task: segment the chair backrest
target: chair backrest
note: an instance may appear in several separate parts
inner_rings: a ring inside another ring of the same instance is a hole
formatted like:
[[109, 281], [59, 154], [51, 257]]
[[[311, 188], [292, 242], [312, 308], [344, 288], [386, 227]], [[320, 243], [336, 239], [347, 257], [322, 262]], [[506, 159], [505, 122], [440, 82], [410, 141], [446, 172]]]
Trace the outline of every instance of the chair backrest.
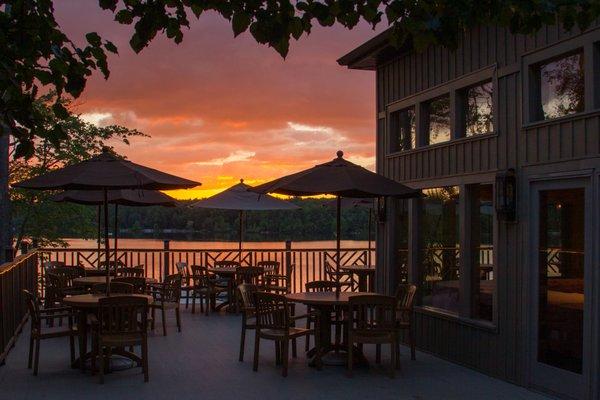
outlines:
[[276, 261], [268, 260], [264, 260], [256, 263], [257, 268], [258, 267], [262, 267], [264, 270], [265, 274], [279, 274], [280, 266], [280, 262]]
[[211, 281], [211, 277], [206, 266], [196, 265], [191, 265], [191, 278], [192, 282], [195, 287], [200, 287], [205, 288], [210, 286]]
[[144, 277], [145, 273], [143, 266], [138, 266], [134, 267], [123, 267], [117, 268], [116, 273], [117, 277]]
[[283, 295], [258, 291], [254, 293], [254, 297], [256, 317], [256, 325], [257, 329], [264, 329], [287, 330], [290, 326], [290, 318], [289, 314], [290, 310], [287, 298]]
[[64, 290], [67, 286], [67, 280], [64, 276], [56, 274], [52, 272], [47, 272], [45, 278], [45, 290], [46, 304], [50, 304], [62, 301], [63, 298], [65, 297]]
[[[110, 284], [123, 283], [129, 284], [133, 286], [133, 292], [142, 294], [146, 292], [146, 280], [144, 277], [126, 276], [120, 276], [122, 277], [117, 277], [112, 280]], [[111, 287], [111, 293], [112, 291], [112, 285]]]
[[113, 334], [113, 335], [138, 333], [141, 335], [146, 334], [147, 328], [148, 301], [146, 298], [133, 296], [112, 296], [99, 299], [98, 305], [99, 305], [97, 314], [99, 323], [99, 330], [100, 334]]
[[[117, 282], [111, 281], [109, 285], [110, 285], [110, 292], [116, 294], [134, 294], [134, 287], [132, 284], [123, 282]], [[107, 287], [106, 283], [99, 283], [92, 286], [92, 293], [99, 294], [107, 293], [106, 292]]]
[[240, 262], [232, 260], [219, 260], [214, 262], [214, 267], [217, 268], [237, 267], [241, 266]]
[[62, 267], [55, 267], [50, 270], [49, 273], [63, 277], [66, 286], [71, 288], [73, 279], [80, 277], [85, 276], [85, 269], [80, 267], [72, 266], [64, 266]]
[[165, 302], [172, 302], [179, 303], [181, 295], [182, 280], [182, 276], [179, 274], [173, 274], [167, 276], [164, 281], [161, 292], [161, 300]]
[[256, 285], [245, 283], [243, 283], [237, 286], [239, 298], [242, 305], [243, 311], [247, 311], [251, 310], [254, 311], [255, 307], [255, 299], [254, 294], [258, 291], [258, 287]]
[[189, 277], [189, 273], [188, 269], [187, 262], [178, 262], [174, 265], [176, 266], [177, 273], [179, 273], [182, 277], [183, 280], [187, 280]]
[[37, 328], [38, 330], [41, 324], [39, 307], [36, 296], [24, 288], [23, 293], [26, 300], [27, 306], [31, 319], [32, 328]]
[[349, 319], [349, 329], [352, 331], [369, 334], [386, 333], [393, 332], [396, 328], [396, 298], [391, 296], [370, 294], [364, 295], [350, 296], [349, 301], [348, 313]]
[[47, 261], [43, 262], [43, 267], [45, 271], [47, 271], [57, 267], [65, 267], [66, 265], [66, 263], [62, 261]]
[[399, 284], [396, 289], [395, 296], [397, 302], [397, 306], [399, 310], [412, 310], [414, 298], [417, 288], [414, 284]]
[[313, 281], [305, 283], [305, 288], [307, 292], [332, 292], [336, 290], [337, 284], [334, 282], [326, 280], [316, 280], [318, 281]]
[[116, 261], [116, 263], [114, 259], [112, 260], [106, 261], [102, 261], [99, 263], [100, 269], [106, 269], [107, 265], [111, 270], [116, 270], [117, 268], [126, 267], [125, 263], [123, 261], [119, 260]]
[[328, 262], [326, 261], [324, 264], [325, 275], [326, 279], [331, 281], [335, 281], [337, 280], [335, 268]]
[[236, 267], [236, 279], [238, 284], [245, 283], [252, 284], [258, 286], [263, 286], [263, 279], [264, 271], [263, 267]]

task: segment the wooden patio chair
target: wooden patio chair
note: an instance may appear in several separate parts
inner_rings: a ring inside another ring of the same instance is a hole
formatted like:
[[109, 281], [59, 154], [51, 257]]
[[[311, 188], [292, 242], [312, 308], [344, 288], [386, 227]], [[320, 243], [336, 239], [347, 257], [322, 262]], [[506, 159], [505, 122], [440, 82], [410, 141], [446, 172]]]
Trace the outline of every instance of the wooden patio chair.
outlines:
[[287, 270], [285, 274], [264, 274], [264, 281], [265, 291], [273, 293], [282, 294], [286, 294], [290, 293], [291, 289], [292, 276], [293, 276], [295, 269], [295, 264], [291, 264]]
[[216, 305], [216, 296], [222, 293], [227, 292], [227, 288], [220, 287], [216, 285], [209, 272], [207, 267], [196, 265], [191, 266], [192, 273], [191, 277], [193, 290], [192, 295], [192, 313], [195, 314], [196, 298], [200, 298], [200, 311], [205, 313], [208, 317], [210, 308], [214, 308]]
[[181, 298], [185, 298], [185, 308], [187, 309], [189, 305], [189, 302], [192, 297], [192, 293], [194, 289], [192, 283], [190, 274], [188, 268], [187, 262], [177, 262], [176, 265], [177, 273], [181, 275], [182, 279], [181, 292]]
[[261, 339], [273, 340], [275, 342], [276, 354], [276, 364], [282, 364], [282, 375], [286, 378], [288, 370], [289, 346], [290, 341], [314, 333], [310, 330], [293, 326], [294, 321], [290, 313], [290, 307], [287, 298], [283, 295], [264, 292], [254, 292], [256, 312], [255, 343], [253, 368], [254, 372], [258, 370], [259, 348]]
[[267, 260], [263, 260], [256, 263], [257, 268], [258, 267], [262, 267], [263, 268], [266, 275], [275, 275], [280, 274], [280, 262], [276, 261]]
[[[132, 284], [123, 282], [115, 282], [114, 280], [109, 283], [110, 287], [110, 294], [134, 294], [134, 287]], [[107, 286], [106, 283], [101, 283], [93, 285], [92, 289], [92, 293], [97, 294], [101, 294], [106, 293]]]
[[162, 284], [152, 285], [152, 293], [154, 300], [150, 307], [152, 314], [152, 329], [154, 329], [155, 320], [155, 312], [158, 308], [161, 312], [163, 331], [163, 335], [167, 336], [166, 321], [166, 310], [174, 310], [175, 312], [178, 331], [181, 332], [180, 302], [182, 278], [180, 274], [173, 274], [167, 276]]
[[395, 368], [399, 367], [399, 361], [396, 357], [399, 343], [396, 315], [397, 302], [396, 297], [380, 295], [370, 295], [358, 295], [349, 297], [348, 318], [348, 331], [347, 335], [348, 353], [348, 375], [352, 376], [353, 360], [353, 352], [354, 344], [374, 344], [378, 345], [389, 343], [391, 347], [391, 362], [390, 375], [393, 379]]
[[240, 344], [239, 362], [243, 362], [245, 345], [246, 330], [255, 330], [256, 326], [256, 311], [254, 294], [258, 291], [258, 286], [246, 283], [242, 283], [237, 288], [238, 295], [241, 306], [242, 320], [242, 326]]
[[[93, 344], [92, 370], [95, 370], [95, 360], [100, 359], [99, 374], [100, 383], [104, 383], [104, 371], [114, 349], [123, 355], [135, 361], [137, 365], [142, 367], [145, 382], [149, 381], [148, 368], [148, 348], [147, 344], [148, 312], [148, 301], [144, 298], [132, 296], [113, 296], [99, 299], [97, 315], [92, 322]], [[141, 356], [138, 356], [131, 351], [125, 353], [124, 348], [129, 347], [130, 349], [135, 346], [141, 346]]]
[[[30, 329], [29, 355], [28, 358], [28, 368], [31, 369], [33, 363], [33, 375], [37, 377], [39, 368], [40, 343], [42, 340], [60, 337], [69, 337], [71, 364], [75, 363], [75, 337], [78, 333], [74, 326], [73, 321], [76, 315], [70, 307], [56, 307], [40, 309], [37, 297], [27, 290], [23, 290], [31, 320]], [[42, 320], [52, 320], [56, 318], [67, 318], [68, 323], [66, 328], [61, 330], [51, 330], [46, 332], [42, 330]]]
[[43, 265], [44, 270], [47, 271], [54, 269], [52, 268], [61, 267], [65, 267], [66, 265], [66, 263], [62, 261], [44, 261], [42, 265]]
[[[305, 288], [306, 292], [332, 292], [336, 290], [337, 283], [326, 280], [318, 280], [305, 283]], [[335, 310], [335, 312], [332, 316], [331, 324], [335, 326], [335, 333], [336, 345], [340, 343], [341, 335], [341, 328], [343, 324], [339, 310]], [[309, 329], [317, 323], [317, 316], [310, 306], [307, 306], [306, 323], [306, 329]], [[305, 351], [309, 352], [310, 344], [310, 336], [307, 336], [305, 343]]]
[[[400, 336], [402, 331], [408, 331], [408, 338], [411, 351], [411, 361], [416, 359], [414, 331], [413, 322], [414, 300], [417, 288], [414, 284], [398, 284], [395, 295], [397, 302], [397, 319], [398, 335]], [[397, 346], [397, 352], [396, 356], [399, 361], [399, 346]]]
[[134, 267], [123, 267], [117, 268], [116, 272], [116, 276], [119, 277], [144, 277], [145, 275], [145, 271], [143, 266], [138, 266]]
[[124, 276], [116, 277], [110, 283], [125, 283], [133, 285], [133, 293], [141, 294], [147, 293], [147, 286], [146, 279], [143, 277]]
[[339, 282], [340, 290], [346, 289], [354, 292], [355, 285], [354, 276], [351, 272], [337, 271], [329, 262], [325, 262], [324, 267], [326, 279], [332, 282]]

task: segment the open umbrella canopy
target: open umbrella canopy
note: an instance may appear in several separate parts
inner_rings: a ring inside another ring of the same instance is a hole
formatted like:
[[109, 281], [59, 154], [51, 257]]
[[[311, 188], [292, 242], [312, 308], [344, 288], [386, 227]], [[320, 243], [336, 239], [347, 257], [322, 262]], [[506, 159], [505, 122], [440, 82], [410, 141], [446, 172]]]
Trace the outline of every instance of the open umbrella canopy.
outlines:
[[326, 163], [317, 165], [309, 169], [274, 180], [250, 189], [258, 193], [274, 193], [298, 196], [304, 196], [328, 194], [341, 197], [362, 198], [387, 197], [408, 198], [421, 196], [421, 192], [378, 174], [372, 172], [343, 158], [343, 151], [338, 151], [335, 159]]
[[[127, 206], [134, 206], [138, 207], [153, 206], [175, 207], [177, 204], [177, 200], [161, 192], [152, 190], [140, 190], [119, 189], [108, 191], [108, 203]], [[104, 195], [103, 191], [97, 190], [68, 190], [53, 196], [52, 200], [56, 202], [68, 202], [87, 205], [100, 205], [104, 204]]]
[[188, 188], [199, 186], [200, 183], [169, 174], [128, 161], [104, 150], [101, 154], [79, 163], [68, 166], [13, 185], [15, 187], [44, 190], [64, 189], [62, 190], [135, 189], [163, 190]]
[[[374, 209], [375, 207], [373, 198], [342, 198], [341, 201], [341, 208], [357, 208]], [[337, 199], [333, 199], [327, 202], [322, 206], [335, 208], [337, 205]]]
[[191, 205], [191, 207], [198, 208], [224, 209], [228, 210], [247, 211], [276, 210], [289, 210], [298, 209], [299, 207], [286, 201], [267, 195], [261, 195], [248, 189], [252, 188], [244, 183], [242, 178], [239, 183], [217, 194], [205, 199], [199, 201]]

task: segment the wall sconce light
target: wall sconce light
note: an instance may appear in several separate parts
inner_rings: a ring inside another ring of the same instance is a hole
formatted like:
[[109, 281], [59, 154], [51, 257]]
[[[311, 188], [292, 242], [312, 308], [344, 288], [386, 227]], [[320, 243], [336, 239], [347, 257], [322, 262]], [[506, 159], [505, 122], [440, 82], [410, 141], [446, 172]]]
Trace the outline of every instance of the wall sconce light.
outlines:
[[517, 192], [516, 171], [512, 168], [505, 171], [497, 173], [495, 181], [497, 183], [495, 188], [496, 192], [495, 206], [498, 219], [508, 222], [516, 222], [517, 212]]
[[387, 214], [386, 205], [386, 198], [384, 197], [379, 197], [377, 200], [377, 219], [379, 223], [385, 223], [386, 221], [386, 212]]

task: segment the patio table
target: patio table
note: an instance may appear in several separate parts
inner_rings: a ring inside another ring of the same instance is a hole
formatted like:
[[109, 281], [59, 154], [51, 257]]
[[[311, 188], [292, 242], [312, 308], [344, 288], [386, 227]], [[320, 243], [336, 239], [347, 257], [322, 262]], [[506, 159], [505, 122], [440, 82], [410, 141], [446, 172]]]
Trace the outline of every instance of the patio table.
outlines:
[[211, 267], [206, 270], [209, 272], [227, 279], [227, 292], [228, 296], [227, 301], [224, 302], [215, 307], [217, 310], [227, 306], [227, 312], [233, 312], [235, 311], [234, 307], [229, 307], [235, 294], [235, 276], [237, 267], [221, 267], [219, 268]]
[[[81, 277], [73, 279], [73, 285], [78, 286], [92, 287], [97, 284], [102, 284], [106, 282], [106, 275], [102, 276], [91, 276]], [[157, 280], [153, 278], [145, 278], [147, 284], [157, 283]], [[113, 281], [111, 280], [115, 278], [113, 276], [109, 277], [109, 281]]]
[[374, 281], [376, 269], [375, 265], [351, 265], [347, 266], [340, 266], [341, 271], [350, 272], [358, 276], [358, 288], [360, 292], [374, 292]]
[[[82, 371], [85, 369], [85, 361], [91, 358], [92, 353], [87, 351], [87, 318], [89, 313], [93, 313], [98, 307], [100, 298], [106, 298], [106, 294], [84, 294], [65, 297], [61, 303], [70, 306], [78, 311], [79, 315], [78, 320], [79, 346], [79, 357], [72, 366], [74, 368], [80, 367]], [[122, 349], [113, 352], [113, 354], [120, 355], [135, 360], [140, 358], [135, 355]], [[153, 301], [152, 295], [136, 294], [126, 296], [132, 296], [146, 298], [150, 305]]]
[[[289, 301], [307, 305], [317, 311], [317, 316], [318, 320], [315, 327], [315, 347], [306, 354], [313, 358], [309, 365], [320, 368], [324, 365], [345, 365], [347, 357], [326, 358], [327, 354], [334, 351], [338, 354], [347, 350], [347, 346], [342, 345], [336, 346], [331, 340], [331, 318], [335, 308], [347, 308], [349, 304], [349, 297], [358, 295], [373, 294], [368, 292], [341, 292], [336, 294], [336, 292], [302, 292], [285, 295]], [[359, 348], [354, 348], [356, 359], [362, 362], [367, 362]]]

